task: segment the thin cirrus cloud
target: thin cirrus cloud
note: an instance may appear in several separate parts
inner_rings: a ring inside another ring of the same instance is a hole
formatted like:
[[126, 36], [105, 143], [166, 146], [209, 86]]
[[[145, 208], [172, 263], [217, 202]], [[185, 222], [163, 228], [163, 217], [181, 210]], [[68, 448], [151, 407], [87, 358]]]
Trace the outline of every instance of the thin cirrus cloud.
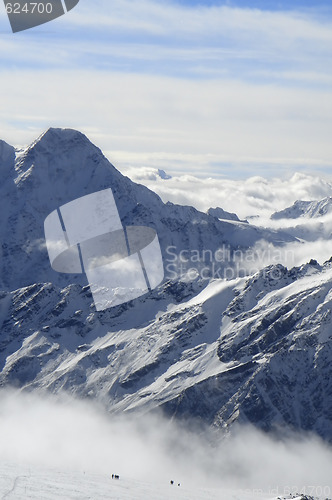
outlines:
[[[288, 67], [308, 70], [307, 64], [318, 70], [321, 59], [330, 58], [332, 39], [331, 19], [305, 12], [265, 12], [261, 10], [232, 8], [226, 6], [210, 7], [198, 6], [190, 8], [174, 4], [145, 1], [130, 2], [125, 0], [118, 0], [111, 3], [103, 1], [95, 2], [93, 6], [84, 3], [71, 14], [55, 22], [57, 31], [45, 34], [46, 47], [40, 47], [41, 29], [12, 40], [12, 52], [6, 43], [11, 58], [28, 61], [37, 65], [43, 62], [48, 66], [60, 66], [70, 58], [72, 64], [80, 66], [82, 57], [87, 58], [90, 68], [112, 68], [115, 63], [124, 69], [136, 71], [152, 71], [156, 74], [171, 74], [179, 72], [209, 76], [220, 76], [220, 63], [225, 64], [228, 75], [251, 75], [262, 69], [259, 64], [270, 66], [277, 62], [279, 70]], [[15, 50], [30, 43], [34, 50]], [[51, 59], [46, 49], [47, 45], [53, 45]], [[181, 61], [181, 68], [177, 67], [176, 61]], [[167, 60], [173, 63], [164, 67]], [[149, 61], [154, 63], [154, 67], [149, 66]], [[255, 61], [258, 67], [252, 66]]]
[[[231, 165], [231, 176], [243, 175], [246, 171], [261, 173], [261, 164], [266, 163], [273, 174], [281, 165], [290, 169], [301, 169], [303, 165], [328, 172], [332, 162], [332, 151], [329, 134], [332, 127], [332, 94], [330, 84], [332, 80], [332, 9], [306, 8], [305, 1], [300, 8], [292, 2], [293, 8], [275, 11], [248, 7], [244, 1], [231, 6], [217, 4], [210, 6], [169, 2], [114, 0], [96, 0], [93, 4], [83, 1], [70, 13], [49, 24], [18, 35], [1, 34], [0, 87], [6, 98], [0, 118], [0, 136], [11, 143], [25, 144], [50, 125], [74, 127], [83, 131], [123, 167], [135, 166], [144, 157], [143, 165], [153, 167], [165, 157], [175, 158], [170, 169], [187, 170], [193, 168], [214, 175], [224, 171], [224, 165]], [[198, 159], [192, 164], [181, 160], [193, 154]], [[8, 20], [3, 17], [0, 21], [0, 31]]]

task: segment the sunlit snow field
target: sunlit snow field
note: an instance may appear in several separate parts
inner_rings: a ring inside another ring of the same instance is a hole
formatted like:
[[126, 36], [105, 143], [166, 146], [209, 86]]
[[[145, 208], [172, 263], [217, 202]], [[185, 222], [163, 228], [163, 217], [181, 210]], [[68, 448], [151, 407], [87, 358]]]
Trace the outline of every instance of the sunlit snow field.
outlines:
[[169, 500], [173, 499], [184, 500], [245, 500], [255, 498], [263, 499], [272, 498], [255, 492], [251, 494], [239, 491], [201, 488], [196, 487], [171, 485], [169, 481], [162, 482], [153, 481], [152, 477], [150, 483], [127, 477], [122, 477], [118, 480], [112, 480], [111, 475], [100, 475], [83, 472], [68, 472], [52, 469], [44, 469], [35, 467], [19, 466], [14, 464], [0, 463], [0, 493], [2, 499], [9, 498], [18, 500], [33, 499], [43, 499], [47, 500], [60, 499], [78, 499], [83, 500], [88, 499], [101, 500], [105, 499], [132, 500]]

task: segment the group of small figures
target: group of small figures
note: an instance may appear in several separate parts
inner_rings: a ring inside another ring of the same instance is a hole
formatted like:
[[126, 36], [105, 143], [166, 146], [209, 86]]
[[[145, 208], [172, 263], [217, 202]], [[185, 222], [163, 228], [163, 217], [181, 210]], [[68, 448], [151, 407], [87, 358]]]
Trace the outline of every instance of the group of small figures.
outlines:
[[[120, 478], [120, 476], [116, 474], [112, 474], [112, 479], [119, 480]], [[172, 485], [174, 485], [175, 484], [173, 480], [171, 480], [170, 483]], [[179, 482], [177, 485], [179, 487], [181, 486]]]

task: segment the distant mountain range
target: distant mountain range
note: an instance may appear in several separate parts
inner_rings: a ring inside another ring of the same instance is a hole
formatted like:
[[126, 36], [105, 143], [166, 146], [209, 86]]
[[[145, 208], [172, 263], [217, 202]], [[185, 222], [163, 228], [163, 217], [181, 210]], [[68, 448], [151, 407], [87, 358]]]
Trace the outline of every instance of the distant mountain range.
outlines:
[[328, 214], [332, 214], [332, 197], [327, 197], [319, 201], [306, 201], [298, 200], [290, 207], [278, 212], [275, 212], [271, 217], [272, 220], [285, 219], [296, 219], [305, 217], [310, 218], [318, 218]]
[[[186, 270], [193, 264], [188, 256], [206, 251], [217, 252], [224, 244], [232, 251], [248, 249], [260, 240], [279, 245], [297, 240], [281, 231], [272, 231], [235, 221], [222, 220], [189, 207], [163, 203], [155, 193], [123, 176], [83, 134], [72, 130], [50, 129], [29, 147], [20, 151], [0, 142], [0, 166], [3, 182], [1, 187], [0, 208], [2, 213], [0, 230], [2, 246], [0, 308], [0, 385], [56, 393], [64, 389], [74, 395], [100, 400], [113, 412], [145, 412], [161, 409], [167, 414], [179, 418], [192, 417], [219, 428], [230, 429], [235, 422], [250, 422], [264, 430], [283, 431], [287, 428], [312, 431], [332, 442], [331, 312], [332, 308], [332, 265], [330, 261], [321, 266], [314, 260], [304, 266], [288, 270], [281, 265], [270, 266], [252, 275], [228, 280], [203, 278], [199, 276], [171, 276], [167, 269], [170, 246], [174, 254], [187, 256], [181, 262]], [[95, 310], [89, 288], [83, 277], [56, 273], [51, 269], [45, 247], [43, 229], [44, 219], [50, 212], [68, 201], [111, 186], [124, 225], [147, 225], [157, 230], [164, 256], [166, 276], [164, 282], [149, 295], [99, 313]]]

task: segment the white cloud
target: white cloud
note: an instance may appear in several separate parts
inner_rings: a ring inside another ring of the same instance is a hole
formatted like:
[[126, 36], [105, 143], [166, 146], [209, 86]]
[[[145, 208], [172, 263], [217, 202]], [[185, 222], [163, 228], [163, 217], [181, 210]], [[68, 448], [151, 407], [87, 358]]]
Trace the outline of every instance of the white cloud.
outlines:
[[229, 212], [235, 213], [242, 219], [252, 216], [249, 220], [251, 224], [275, 230], [282, 230], [301, 240], [299, 242], [291, 243], [281, 247], [277, 247], [262, 241], [249, 250], [249, 257], [242, 255], [239, 264], [242, 270], [255, 272], [270, 264], [281, 263], [289, 268], [307, 263], [312, 259], [316, 259], [321, 265], [332, 256], [332, 214], [312, 219], [308, 218], [271, 220], [270, 215], [275, 212], [290, 206], [297, 200], [319, 200], [332, 195], [332, 182], [326, 179], [306, 174], [296, 173], [290, 177], [266, 179], [262, 177], [256, 176], [244, 180], [208, 178], [204, 179], [188, 175], [174, 176], [170, 179], [161, 179], [156, 170], [149, 168], [136, 169], [130, 168], [124, 172], [135, 181], [144, 184], [161, 196], [164, 202], [170, 201], [182, 205], [191, 205], [204, 212], [210, 208], [219, 206]]
[[[295, 267], [299, 267], [308, 263], [312, 260], [316, 260], [318, 264], [322, 264], [327, 261], [332, 257], [332, 240], [324, 240], [319, 238], [313, 242], [296, 242], [277, 247], [263, 240], [260, 241], [256, 244], [247, 252], [238, 252], [234, 259], [237, 271], [240, 276], [247, 274], [253, 274], [270, 265], [281, 264], [289, 269]], [[230, 270], [228, 276], [233, 276]]]
[[[1, 79], [2, 94], [7, 96], [3, 103], [0, 124], [1, 137], [11, 143], [25, 143], [32, 139], [48, 126], [69, 126], [81, 130], [106, 151], [124, 151], [130, 154], [141, 153], [147, 158], [155, 153], [172, 155], [174, 162], [181, 161], [185, 155], [197, 156], [196, 168], [207, 168], [206, 176], [218, 168], [213, 160], [224, 157], [224, 165], [219, 167], [228, 177], [230, 169], [225, 167], [225, 163], [239, 164], [254, 165], [268, 158], [270, 164], [311, 164], [313, 168], [328, 164], [332, 158], [332, 150], [329, 132], [332, 128], [332, 102], [331, 93], [311, 90], [286, 89], [275, 86], [255, 85], [231, 81], [192, 81], [170, 78], [83, 71], [55, 71], [48, 74], [42, 71], [2, 72]], [[199, 160], [200, 156], [204, 158], [204, 165]], [[184, 168], [189, 171], [188, 160]], [[155, 166], [152, 159], [148, 166]]]
[[285, 439], [277, 440], [250, 427], [238, 428], [233, 435], [222, 441], [210, 430], [197, 429], [193, 421], [181, 425], [158, 416], [140, 418], [121, 416], [111, 416], [102, 410], [97, 403], [72, 401], [69, 397], [58, 399], [51, 397], [1, 392], [0, 431], [0, 460], [37, 466], [50, 467], [60, 470], [76, 470], [109, 475], [113, 472], [145, 481], [168, 481], [173, 478], [189, 487], [194, 485], [238, 489], [244, 488], [285, 491], [286, 486], [291, 488], [296, 484], [300, 489], [312, 485], [332, 488], [330, 466], [332, 458], [332, 449], [316, 437], [308, 435], [288, 435]]
[[[269, 218], [272, 213], [290, 206], [297, 200], [319, 200], [328, 196], [332, 196], [332, 182], [320, 177], [306, 174], [298, 173], [282, 178], [267, 179], [259, 176], [250, 177], [244, 180], [239, 180], [227, 178], [199, 178], [192, 175], [173, 176], [172, 179], [164, 180], [157, 176], [153, 179], [145, 174], [150, 173], [152, 169], [136, 169], [132, 168], [123, 171], [135, 181], [142, 183], [160, 195], [164, 202], [170, 201], [174, 203], [193, 206], [204, 212], [210, 208], [219, 206], [227, 211], [237, 213], [241, 219], [250, 216], [259, 216], [251, 222], [274, 228], [291, 227], [295, 222], [284, 223], [280, 221], [270, 221]], [[308, 222], [316, 225], [317, 221]]]

